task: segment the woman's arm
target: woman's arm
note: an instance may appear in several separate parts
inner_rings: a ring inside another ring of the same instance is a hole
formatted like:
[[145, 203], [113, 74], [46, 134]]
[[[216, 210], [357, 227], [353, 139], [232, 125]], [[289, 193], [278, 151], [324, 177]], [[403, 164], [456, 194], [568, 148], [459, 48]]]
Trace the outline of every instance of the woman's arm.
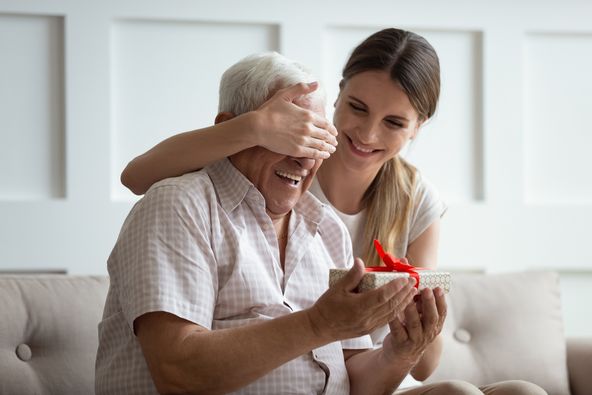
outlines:
[[126, 166], [121, 175], [121, 182], [134, 193], [138, 195], [143, 194], [149, 189], [151, 185], [165, 178], [177, 176], [202, 168], [215, 161], [247, 148], [254, 144], [254, 140], [248, 141], [249, 133], [242, 131], [251, 129], [253, 113], [246, 113], [231, 120], [208, 127], [175, 135], [161, 142], [145, 153], [135, 158]]
[[[398, 387], [409, 372], [413, 365], [413, 361], [407, 361], [400, 358], [395, 365], [384, 359], [384, 354], [381, 349], [375, 349], [373, 350], [344, 350], [344, 357], [350, 381], [350, 394], [354, 395], [383, 394], [392, 394]], [[391, 364], [390, 369], [384, 369]]]
[[440, 227], [440, 219], [438, 218], [408, 246], [406, 258], [411, 265], [432, 270], [436, 270], [437, 266], [437, 254], [439, 241]]
[[218, 160], [254, 146], [260, 145], [272, 151], [295, 157], [326, 158], [335, 150], [337, 132], [332, 124], [324, 118], [295, 104], [299, 98], [317, 89], [318, 83], [305, 84], [301, 83], [278, 91], [257, 110], [236, 116], [226, 113], [225, 119], [233, 118], [221, 123], [218, 116], [216, 125], [175, 135], [161, 142], [145, 153], [135, 158], [126, 166], [121, 175], [121, 183], [137, 194], [144, 194], [151, 185], [160, 180], [200, 169]]
[[[439, 238], [440, 219], [438, 219], [433, 223], [415, 240], [408, 246], [407, 259], [412, 265], [429, 269], [436, 270], [437, 266], [437, 253]], [[442, 338], [438, 335], [426, 348], [421, 358], [411, 371], [412, 376], [417, 380], [422, 381], [428, 378], [438, 366], [442, 351]]]

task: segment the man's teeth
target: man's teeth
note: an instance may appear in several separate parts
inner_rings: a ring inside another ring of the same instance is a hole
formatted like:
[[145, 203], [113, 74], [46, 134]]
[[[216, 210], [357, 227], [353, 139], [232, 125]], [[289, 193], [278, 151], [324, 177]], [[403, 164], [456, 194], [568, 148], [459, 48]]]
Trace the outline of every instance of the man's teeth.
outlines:
[[291, 180], [296, 184], [301, 181], [303, 177], [298, 175], [291, 174], [283, 171], [276, 171], [276, 174], [279, 176], [290, 179]]
[[360, 151], [366, 153], [370, 153], [374, 151], [371, 149], [366, 149], [358, 146], [354, 143], [352, 141], [352, 143], [356, 149]]

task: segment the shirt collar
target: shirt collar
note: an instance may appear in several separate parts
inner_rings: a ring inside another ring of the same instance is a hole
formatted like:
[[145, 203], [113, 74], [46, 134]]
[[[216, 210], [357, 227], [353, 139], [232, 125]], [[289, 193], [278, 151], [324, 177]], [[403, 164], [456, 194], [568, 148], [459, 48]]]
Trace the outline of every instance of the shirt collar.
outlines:
[[261, 197], [263, 203], [263, 198], [250, 181], [232, 164], [227, 157], [205, 168], [213, 184], [218, 196], [221, 205], [226, 212], [231, 212], [244, 200], [251, 189], [254, 189]]
[[307, 190], [300, 198], [298, 202], [294, 208], [294, 211], [298, 213], [313, 223], [318, 226], [321, 222], [324, 217], [325, 211], [327, 209], [324, 204], [311, 193]]

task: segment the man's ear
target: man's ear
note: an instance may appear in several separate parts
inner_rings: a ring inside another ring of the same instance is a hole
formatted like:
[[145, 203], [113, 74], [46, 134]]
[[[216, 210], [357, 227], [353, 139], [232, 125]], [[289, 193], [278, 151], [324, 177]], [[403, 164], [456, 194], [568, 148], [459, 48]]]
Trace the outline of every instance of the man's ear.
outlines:
[[229, 112], [222, 112], [218, 114], [217, 115], [215, 119], [215, 124], [217, 124], [231, 119], [235, 117], [235, 116], [233, 113]]

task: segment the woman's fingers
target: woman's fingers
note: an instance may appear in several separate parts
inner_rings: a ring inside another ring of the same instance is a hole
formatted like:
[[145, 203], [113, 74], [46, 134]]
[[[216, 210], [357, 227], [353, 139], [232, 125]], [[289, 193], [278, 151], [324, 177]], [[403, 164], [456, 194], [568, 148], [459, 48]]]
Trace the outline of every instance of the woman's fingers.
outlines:
[[405, 310], [405, 327], [406, 327], [409, 339], [415, 343], [418, 344], [422, 342], [424, 338], [424, 328], [417, 309], [415, 303], [410, 303]]
[[318, 159], [327, 159], [329, 158], [331, 154], [329, 152], [313, 148], [302, 148], [298, 151], [299, 153], [294, 157], [304, 158], [308, 158], [317, 160]]
[[405, 326], [398, 317], [394, 317], [396, 318], [389, 322], [390, 333], [394, 340], [398, 344], [402, 344], [408, 341], [409, 336], [408, 335], [407, 330]]
[[323, 134], [317, 137], [325, 139], [328, 142], [334, 145], [337, 145], [337, 141], [335, 137], [338, 135], [337, 131], [334, 125], [327, 119], [318, 114], [311, 112], [312, 116], [313, 115], [311, 123]]
[[293, 102], [301, 97], [311, 93], [315, 91], [318, 87], [318, 82], [314, 81], [309, 83], [298, 83], [282, 89], [279, 89], [275, 94], [275, 96], [281, 96], [285, 101]]
[[337, 146], [338, 143], [336, 138], [324, 128], [316, 125], [312, 125], [310, 129], [303, 133], [308, 136], [325, 142], [333, 147]]
[[335, 152], [335, 146], [330, 144], [323, 140], [319, 139], [320, 138], [308, 137], [310, 138], [306, 138], [306, 142], [304, 143], [307, 148], [311, 148], [320, 151], [331, 153]]
[[438, 326], [440, 332], [442, 328], [447, 315], [447, 305], [444, 291], [438, 287], [434, 291], [435, 298], [438, 315]]

